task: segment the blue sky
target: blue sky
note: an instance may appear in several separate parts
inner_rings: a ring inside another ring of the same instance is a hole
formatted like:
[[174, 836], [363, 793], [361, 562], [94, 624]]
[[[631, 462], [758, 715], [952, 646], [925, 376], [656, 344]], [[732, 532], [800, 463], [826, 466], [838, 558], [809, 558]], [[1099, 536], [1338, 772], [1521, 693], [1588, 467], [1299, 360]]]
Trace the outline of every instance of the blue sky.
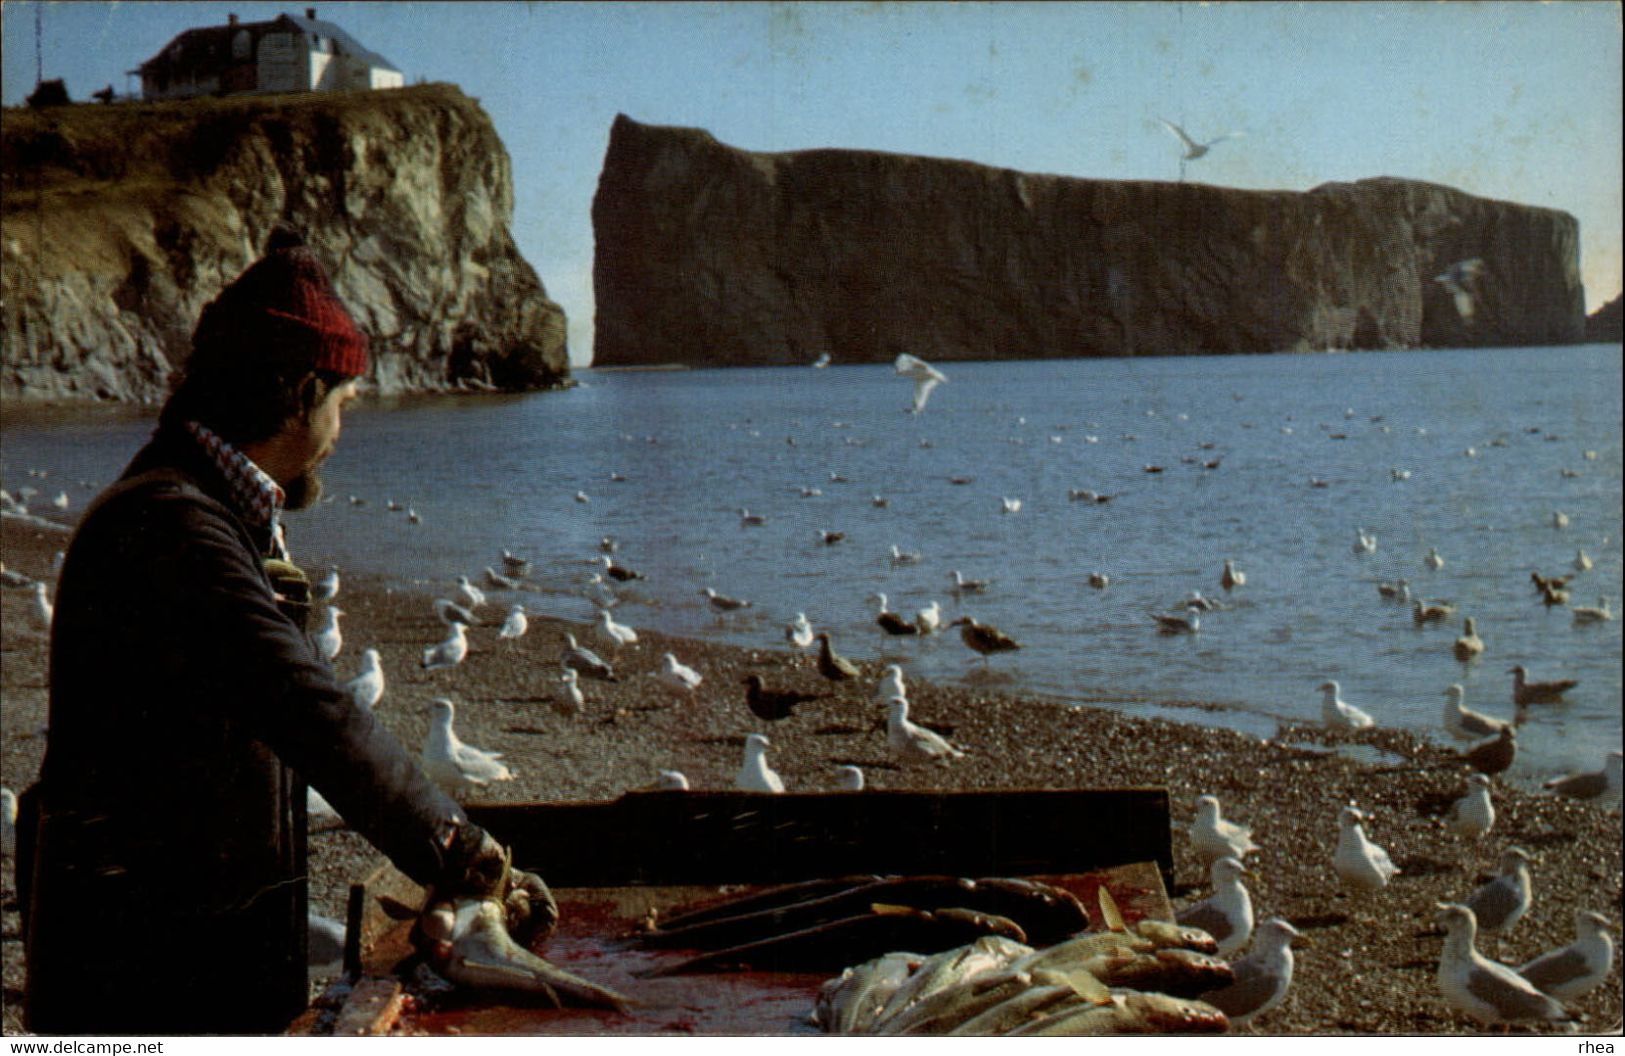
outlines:
[[[1012, 3], [318, 3], [316, 11], [401, 68], [407, 79], [456, 82], [488, 111], [514, 162], [516, 241], [570, 319], [571, 356], [580, 363], [589, 355], [592, 312], [590, 206], [615, 113], [647, 122], [706, 128], [725, 144], [765, 151], [844, 147], [967, 159], [1014, 169], [1102, 179], [1177, 179], [1177, 144], [1156, 118], [1181, 122], [1200, 138], [1242, 132], [1187, 168], [1187, 178], [1225, 186], [1306, 190], [1323, 182], [1386, 175], [1437, 181], [1477, 194], [1566, 210], [1580, 219], [1588, 311], [1621, 292], [1621, 5], [1603, 0], [1548, 3]], [[41, 12], [43, 75], [64, 78], [75, 100], [109, 83], [122, 93], [136, 84], [124, 75], [186, 28], [300, 12], [309, 3], [7, 2], [3, 6], [3, 101], [19, 104], [35, 83], [35, 11]]]

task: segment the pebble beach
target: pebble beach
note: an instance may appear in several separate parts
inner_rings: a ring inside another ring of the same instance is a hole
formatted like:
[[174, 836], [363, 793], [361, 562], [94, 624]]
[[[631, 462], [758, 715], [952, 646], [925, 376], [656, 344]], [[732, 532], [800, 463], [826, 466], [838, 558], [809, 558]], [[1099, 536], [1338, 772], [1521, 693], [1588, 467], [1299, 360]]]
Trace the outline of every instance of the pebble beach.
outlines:
[[[833, 790], [839, 764], [860, 765], [870, 788], [972, 790], [1166, 786], [1171, 800], [1176, 906], [1204, 896], [1209, 883], [1184, 834], [1201, 794], [1217, 795], [1227, 817], [1252, 826], [1259, 847], [1246, 882], [1259, 920], [1282, 916], [1302, 931], [1292, 991], [1253, 1026], [1262, 1035], [1476, 1034], [1486, 1029], [1446, 1003], [1434, 978], [1444, 933], [1434, 922], [1436, 902], [1460, 900], [1490, 876], [1500, 851], [1517, 844], [1532, 856], [1534, 906], [1501, 943], [1502, 960], [1515, 965], [1572, 940], [1576, 910], [1599, 910], [1619, 934], [1622, 869], [1619, 808], [1571, 801], [1494, 780], [1495, 827], [1474, 844], [1445, 829], [1439, 814], [1466, 789], [1468, 771], [1446, 743], [1395, 730], [1281, 729], [1271, 738], [1060, 703], [1019, 692], [1000, 680], [996, 656], [985, 675], [951, 687], [909, 681], [910, 714], [914, 719], [949, 729], [966, 756], [944, 763], [899, 763], [890, 756], [873, 693], [883, 663], [862, 662], [862, 678], [841, 684], [825, 683], [807, 654], [773, 636], [754, 649], [668, 637], [640, 627], [638, 643], [613, 649], [596, 641], [590, 625], [533, 617], [524, 637], [500, 641], [496, 630], [521, 593], [492, 589], [462, 665], [425, 673], [420, 654], [445, 635], [431, 603], [443, 594], [414, 592], [346, 575], [339, 595], [345, 645], [333, 665], [341, 680], [357, 674], [363, 648], [379, 649], [388, 684], [376, 714], [411, 749], [423, 744], [431, 701], [444, 696], [457, 703], [456, 732], [469, 743], [501, 752], [517, 776], [481, 791], [479, 799], [502, 802], [606, 800], [651, 783], [660, 769], [680, 769], [696, 789], [731, 788], [747, 734], [762, 731], [773, 738], [769, 760], [792, 792]], [[9, 587], [0, 596], [0, 783], [19, 791], [32, 782], [46, 747], [46, 636], [31, 622], [32, 592]], [[1371, 817], [1366, 833], [1387, 850], [1402, 872], [1380, 893], [1344, 894], [1331, 867], [1339, 807], [1351, 801]], [[334, 829], [310, 837], [313, 907], [342, 918], [345, 891], [383, 862], [356, 834]], [[0, 538], [4, 567], [51, 582], [51, 557], [67, 543], [66, 529], [7, 517]], [[616, 665], [618, 682], [582, 681], [587, 703], [579, 714], [562, 714], [557, 662], [567, 631]], [[10, 862], [3, 883], [4, 1030], [19, 1033], [24, 973]], [[770, 727], [746, 710], [743, 680], [754, 673], [773, 686], [828, 694]], [[1618, 961], [1602, 986], [1571, 1002], [1582, 1035], [1618, 1032], [1622, 1016]], [[682, 700], [655, 679], [666, 651], [703, 674], [701, 687]], [[1200, 720], [1202, 701], [1161, 701], [1159, 711], [1178, 706]], [[1563, 1026], [1513, 1029], [1558, 1034]], [[967, 650], [966, 669], [982, 663]]]

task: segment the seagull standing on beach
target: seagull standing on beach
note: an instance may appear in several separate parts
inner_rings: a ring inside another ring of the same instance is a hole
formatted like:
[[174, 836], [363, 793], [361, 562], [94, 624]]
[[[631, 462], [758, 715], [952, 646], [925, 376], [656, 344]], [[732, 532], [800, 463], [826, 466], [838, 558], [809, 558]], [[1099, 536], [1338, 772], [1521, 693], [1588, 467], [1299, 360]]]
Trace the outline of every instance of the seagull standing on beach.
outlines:
[[817, 640], [820, 646], [820, 652], [817, 662], [818, 672], [826, 679], [832, 681], [843, 681], [858, 677], [860, 673], [857, 667], [834, 650], [828, 632], [822, 632], [817, 635]]
[[381, 699], [385, 688], [385, 679], [379, 651], [373, 647], [364, 651], [362, 657], [362, 670], [357, 676], [346, 683], [344, 687], [356, 704], [367, 710], [374, 708]]
[[337, 657], [342, 647], [342, 634], [339, 627], [339, 618], [345, 614], [336, 607], [329, 606], [326, 611], [326, 620], [313, 637], [315, 643], [324, 659], [331, 661]]
[[797, 612], [795, 619], [785, 627], [785, 639], [801, 650], [813, 645], [815, 640], [813, 629], [804, 612]]
[[1478, 840], [1489, 832], [1495, 820], [1495, 814], [1490, 796], [1490, 780], [1485, 774], [1475, 773], [1469, 779], [1469, 787], [1467, 793], [1453, 803], [1446, 818], [1446, 825], [1451, 831], [1465, 839]]
[[438, 618], [449, 627], [453, 624], [461, 624], [467, 626], [473, 626], [478, 622], [475, 616], [467, 609], [448, 599], [441, 598], [434, 601], [433, 606]]
[[734, 782], [741, 790], [770, 793], [784, 793], [785, 786], [781, 778], [766, 762], [766, 751], [772, 744], [764, 735], [752, 733], [746, 737], [744, 759]]
[[1529, 870], [1529, 855], [1521, 848], [1514, 846], [1503, 851], [1499, 861], [1500, 874], [1476, 889], [1461, 903], [1473, 911], [1479, 932], [1497, 935], [1497, 940], [1514, 926], [1526, 914], [1532, 902], [1532, 888]]
[[836, 768], [839, 775], [837, 789], [845, 791], [862, 791], [865, 787], [865, 781], [863, 772], [859, 767], [849, 764], [843, 764]]
[[913, 397], [910, 412], [917, 415], [922, 412], [932, 392], [936, 386], [949, 380], [945, 375], [925, 361], [907, 353], [900, 353], [894, 361], [894, 373], [911, 378], [913, 385]]
[[521, 637], [528, 631], [528, 618], [523, 604], [513, 604], [510, 609], [499, 631], [499, 639], [511, 639]]
[[994, 626], [980, 623], [966, 614], [952, 622], [949, 626], [960, 626], [962, 642], [969, 648], [981, 655], [985, 667], [988, 663], [988, 656], [994, 653], [1018, 650], [1022, 647], [1017, 642]]
[[928, 635], [936, 633], [940, 629], [941, 623], [940, 603], [934, 600], [928, 605], [918, 610], [916, 614], [916, 624], [921, 635]]
[[429, 671], [458, 666], [465, 659], [468, 652], [468, 645], [465, 625], [461, 622], [451, 622], [449, 636], [441, 642], [424, 650], [422, 657], [422, 667]]
[[1575, 914], [1576, 941], [1566, 946], [1547, 952], [1516, 969], [1518, 974], [1546, 995], [1559, 1001], [1569, 1001], [1584, 995], [1602, 983], [1611, 970], [1614, 956], [1614, 943], [1608, 932], [1609, 922], [1602, 914], [1588, 910], [1578, 910]]
[[670, 689], [682, 695], [689, 695], [702, 683], [702, 677], [698, 672], [677, 660], [673, 653], [668, 652], [662, 655], [662, 669], [658, 676], [659, 680]]
[[1328, 680], [1318, 687], [1323, 692], [1322, 709], [1322, 719], [1325, 726], [1334, 729], [1355, 729], [1368, 728], [1375, 725], [1373, 718], [1362, 710], [1343, 701], [1340, 696], [1340, 687], [1338, 681]]
[[686, 791], [690, 789], [690, 784], [686, 776], [681, 771], [666, 769], [658, 770], [657, 777], [652, 787], [657, 790], [674, 791]]
[[1496, 1025], [1523, 1021], [1568, 1020], [1573, 1018], [1558, 1001], [1540, 992], [1535, 986], [1506, 966], [1491, 961], [1476, 950], [1477, 923], [1472, 909], [1458, 903], [1436, 903], [1440, 911], [1438, 918], [1447, 933], [1437, 972], [1438, 986], [1452, 1006], [1487, 1025]]
[[881, 680], [877, 686], [874, 698], [877, 702], [884, 704], [895, 698], [903, 698], [907, 696], [902, 668], [896, 664], [890, 664], [883, 671]]
[[1610, 752], [1605, 759], [1602, 769], [1598, 771], [1577, 773], [1550, 780], [1544, 783], [1543, 787], [1557, 795], [1585, 801], [1620, 800], [1622, 788], [1622, 760], [1625, 754], [1616, 749]]
[[1260, 850], [1251, 839], [1251, 829], [1222, 817], [1219, 799], [1212, 795], [1203, 795], [1197, 799], [1197, 814], [1188, 830], [1192, 848], [1204, 865], [1211, 866], [1218, 858], [1231, 857], [1242, 861], [1247, 854]]
[[1340, 832], [1333, 859], [1333, 868], [1345, 886], [1358, 894], [1382, 890], [1399, 871], [1384, 848], [1371, 842], [1365, 835], [1361, 822], [1367, 816], [1350, 804], [1342, 808], [1339, 815]]
[[565, 632], [566, 648], [560, 659], [561, 666], [575, 669], [578, 673], [587, 677], [607, 681], [617, 681], [613, 667], [592, 651], [578, 644], [572, 633]]
[[1493, 738], [1486, 739], [1465, 750], [1459, 758], [1483, 774], [1494, 775], [1509, 769], [1516, 757], [1515, 729], [1510, 724], [1502, 727]]
[[1259, 926], [1252, 948], [1246, 956], [1232, 965], [1233, 982], [1222, 988], [1202, 994], [1198, 999], [1224, 1012], [1230, 1024], [1245, 1026], [1252, 1020], [1276, 1007], [1285, 996], [1291, 984], [1294, 964], [1291, 941], [1302, 934], [1282, 918], [1272, 918]]
[[573, 717], [581, 714], [585, 708], [585, 696], [579, 685], [579, 673], [572, 667], [563, 667], [560, 679], [561, 691], [553, 700], [553, 705], [556, 712], [565, 717]]
[[477, 609], [485, 604], [486, 598], [482, 590], [471, 583], [466, 575], [458, 577], [459, 596], [469, 610]]
[[312, 595], [315, 601], [330, 602], [337, 596], [340, 586], [339, 568], [334, 565], [329, 565], [327, 570], [316, 582]]
[[887, 702], [888, 708], [887, 731], [889, 745], [895, 754], [905, 761], [916, 762], [963, 757], [964, 752], [954, 746], [934, 730], [914, 724], [908, 717], [908, 701], [902, 697], [893, 697]]
[[34, 599], [34, 605], [31, 611], [32, 620], [35, 628], [43, 632], [49, 632], [54, 616], [54, 606], [50, 597], [48, 584], [43, 581], [35, 581], [33, 585]]
[[1228, 957], [1244, 948], [1252, 936], [1254, 921], [1251, 899], [1241, 879], [1248, 871], [1237, 858], [1226, 856], [1215, 860], [1209, 870], [1214, 893], [1207, 899], [1177, 911], [1176, 923], [1205, 931], [1218, 943], [1217, 954], [1221, 957]]
[[454, 730], [455, 705], [447, 698], [436, 698], [431, 705], [432, 717], [422, 751], [425, 773], [450, 794], [466, 791], [470, 786], [483, 787], [494, 781], [512, 780], [515, 774], [500, 760], [502, 752], [491, 752], [463, 743]]
[[599, 641], [613, 648], [618, 648], [619, 646], [636, 644], [638, 640], [636, 632], [630, 627], [614, 620], [608, 609], [600, 609], [598, 621], [595, 626]]

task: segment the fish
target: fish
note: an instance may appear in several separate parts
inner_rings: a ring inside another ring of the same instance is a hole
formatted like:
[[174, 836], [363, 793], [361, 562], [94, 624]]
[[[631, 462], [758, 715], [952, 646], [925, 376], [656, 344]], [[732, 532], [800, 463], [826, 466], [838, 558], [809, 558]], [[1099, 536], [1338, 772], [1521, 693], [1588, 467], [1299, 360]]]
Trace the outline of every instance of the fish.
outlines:
[[516, 943], [508, 931], [507, 908], [497, 898], [461, 898], [430, 905], [419, 920], [419, 930], [425, 942], [428, 961], [436, 972], [455, 985], [469, 989], [513, 991], [541, 995], [554, 1007], [572, 1006], [606, 1008], [624, 1012], [635, 1005], [631, 998], [553, 965]]
[[1233, 982], [1233, 972], [1228, 964], [1214, 956], [1182, 948], [1144, 948], [1149, 939], [1107, 932], [1087, 934], [1045, 949], [1014, 963], [1012, 968], [1034, 971], [1041, 969], [1060, 971], [1085, 970], [1109, 986], [1161, 992], [1177, 996], [1194, 996]]
[[867, 1033], [890, 998], [927, 959], [924, 955], [905, 951], [888, 953], [857, 966], [845, 968], [841, 975], [828, 980], [821, 986], [816, 999], [812, 1022], [829, 1034], [846, 1035]]
[[941, 1010], [943, 1004], [936, 996], [987, 974], [1004, 971], [1010, 963], [1032, 952], [1032, 947], [998, 936], [983, 936], [970, 944], [945, 951], [928, 958], [891, 998], [876, 1017], [877, 1025], [890, 1024], [909, 1014], [929, 998], [934, 1004], [920, 1015], [932, 1015]]
[[1094, 1036], [1128, 1034], [1221, 1033], [1228, 1029], [1228, 1021], [1222, 1012], [1200, 1001], [1171, 997], [1167, 994], [1130, 991], [1114, 991], [1110, 1002], [1102, 1005], [1083, 1004], [1069, 1007], [1041, 1018], [1011, 1032], [1007, 1036]]
[[883, 1019], [871, 1033], [880, 1036], [910, 1036], [946, 1034], [956, 1026], [1031, 989], [1034, 982], [1028, 973], [1001, 969], [976, 974], [923, 996], [907, 1009], [889, 1019]]
[[936, 952], [964, 944], [966, 940], [990, 934], [1024, 941], [1025, 936], [1012, 920], [956, 907], [927, 911], [910, 907], [877, 903], [864, 912], [850, 917], [709, 952], [645, 972], [644, 977], [749, 969], [776, 971], [806, 971], [833, 970], [857, 958], [871, 958], [885, 951], [908, 949]]
[[1109, 1003], [1113, 1000], [1110, 990], [1087, 973], [1079, 972], [1064, 975], [1041, 971], [1032, 976], [1033, 985], [1003, 1001], [951, 1027], [946, 1033], [952, 1036], [970, 1036], [975, 1037], [1004, 1036], [1034, 1020], [1065, 1007], [1097, 1005]]
[[703, 922], [792, 904], [868, 884], [885, 878], [877, 874], [861, 874], [829, 878], [822, 878], [775, 886], [755, 893], [715, 904], [675, 913], [668, 917], [662, 927], [666, 929], [676, 929]]

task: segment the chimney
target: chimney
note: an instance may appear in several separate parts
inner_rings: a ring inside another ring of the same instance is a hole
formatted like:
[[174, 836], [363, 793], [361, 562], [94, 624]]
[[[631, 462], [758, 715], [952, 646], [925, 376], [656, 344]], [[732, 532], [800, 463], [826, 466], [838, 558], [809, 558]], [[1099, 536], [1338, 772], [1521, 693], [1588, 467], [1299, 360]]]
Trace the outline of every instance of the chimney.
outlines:
[[316, 18], [316, 9], [312, 7], [305, 9], [306, 19], [314, 21]]
[[236, 26], [238, 23], [238, 15], [234, 14], [228, 14], [228, 26]]

